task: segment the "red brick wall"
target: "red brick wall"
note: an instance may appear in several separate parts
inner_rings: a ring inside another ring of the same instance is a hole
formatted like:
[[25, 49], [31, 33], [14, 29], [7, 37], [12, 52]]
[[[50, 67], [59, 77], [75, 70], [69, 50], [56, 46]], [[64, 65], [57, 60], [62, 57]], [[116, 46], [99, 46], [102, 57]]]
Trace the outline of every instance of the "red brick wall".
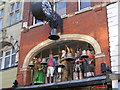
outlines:
[[76, 2], [67, 2], [66, 4], [67, 10], [66, 8], [66, 13], [69, 14], [77, 11], [78, 9], [78, 3]]
[[[106, 56], [107, 57], [103, 58], [96, 59], [96, 75], [101, 74], [100, 67], [100, 63], [104, 62], [103, 61], [107, 63], [108, 66], [110, 66], [109, 52], [108, 37], [108, 29], [107, 25], [106, 10], [105, 8], [101, 8], [93, 10], [83, 13], [79, 14], [69, 18], [65, 18], [64, 21], [64, 34], [83, 34], [88, 35], [92, 37], [96, 40], [97, 40], [101, 48], [103, 54], [104, 52]], [[21, 40], [20, 45], [21, 43], [20, 50], [20, 56], [18, 66], [18, 73], [17, 78], [20, 85], [29, 85], [30, 77], [30, 72], [22, 72], [21, 73], [20, 68], [22, 68], [23, 63], [26, 56], [31, 49], [39, 44], [44, 41], [48, 39], [49, 33], [51, 29], [50, 28], [48, 24], [45, 25], [36, 27], [31, 29], [27, 32], [26, 33], [22, 32], [21, 36]], [[25, 8], [27, 8], [27, 9], [24, 9], [24, 16], [23, 21], [28, 21], [29, 18], [27, 17], [31, 16], [32, 18], [32, 15], [25, 14], [28, 13], [28, 10], [26, 10], [30, 8], [27, 7], [27, 4], [29, 7], [29, 4], [27, 2]], [[68, 12], [73, 12], [75, 9], [71, 11], [68, 10]], [[30, 21], [32, 21], [31, 19]], [[23, 79], [25, 80], [22, 80]]]
[[24, 5], [24, 9], [23, 13], [24, 11], [23, 16], [23, 22], [28, 22], [29, 27], [31, 24], [32, 26], [33, 21], [33, 17], [32, 13], [30, 9], [31, 2], [25, 2]]
[[30, 79], [31, 75], [31, 74], [30, 70], [26, 70], [28, 71], [21, 71], [20, 73], [20, 70], [18, 74], [17, 75], [17, 80], [20, 86], [21, 85], [30, 85], [31, 81], [31, 77]]

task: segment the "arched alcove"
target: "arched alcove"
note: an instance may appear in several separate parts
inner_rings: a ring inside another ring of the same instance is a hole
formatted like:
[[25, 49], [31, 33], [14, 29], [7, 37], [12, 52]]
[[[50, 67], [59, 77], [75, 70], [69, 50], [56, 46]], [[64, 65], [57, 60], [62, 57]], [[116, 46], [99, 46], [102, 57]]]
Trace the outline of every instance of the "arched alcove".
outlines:
[[95, 54], [96, 55], [100, 55], [101, 53], [100, 45], [98, 43], [93, 37], [87, 35], [79, 34], [63, 34], [65, 35], [60, 35], [60, 39], [56, 41], [50, 40], [49, 39], [45, 41], [44, 41], [33, 48], [32, 48], [26, 56], [24, 60], [23, 66], [22, 69], [23, 70], [27, 69], [28, 65], [30, 61], [30, 59], [31, 61], [34, 56], [35, 56], [41, 51], [45, 48], [47, 48], [49, 45], [57, 43], [64, 41], [70, 40], [74, 40], [83, 41], [88, 43], [94, 48]]

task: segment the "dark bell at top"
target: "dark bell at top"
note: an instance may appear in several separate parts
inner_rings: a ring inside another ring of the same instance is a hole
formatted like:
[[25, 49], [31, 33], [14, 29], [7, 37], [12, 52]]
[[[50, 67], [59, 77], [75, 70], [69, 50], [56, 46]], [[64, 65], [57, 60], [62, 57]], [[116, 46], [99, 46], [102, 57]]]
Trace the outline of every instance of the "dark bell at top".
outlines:
[[50, 36], [48, 38], [52, 40], [58, 40], [60, 38], [57, 33], [57, 29], [55, 28], [53, 28], [50, 33]]

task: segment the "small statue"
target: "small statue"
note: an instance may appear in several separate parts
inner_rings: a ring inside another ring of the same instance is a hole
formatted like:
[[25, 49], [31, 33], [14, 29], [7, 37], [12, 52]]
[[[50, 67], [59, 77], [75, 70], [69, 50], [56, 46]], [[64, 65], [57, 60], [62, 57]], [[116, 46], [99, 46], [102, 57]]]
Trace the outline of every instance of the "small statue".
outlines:
[[[67, 67], [68, 69], [67, 62], [65, 59], [66, 57], [66, 52], [67, 51], [63, 50], [62, 49], [60, 57], [61, 61], [60, 59], [60, 64], [64, 66], [64, 68], [62, 68], [62, 74], [60, 77], [61, 77], [61, 81], [67, 81], [68, 79], [68, 72]], [[58, 71], [58, 75], [60, 75], [61, 73], [61, 69], [59, 67]], [[58, 81], [60, 81], [59, 79]]]
[[35, 67], [36, 65], [35, 69], [36, 71], [34, 75], [34, 83], [35, 85], [44, 83], [44, 76], [43, 69], [43, 65], [41, 65], [42, 60], [41, 56], [40, 58], [38, 58], [37, 62], [36, 60], [36, 64]]
[[57, 81], [62, 81], [62, 78], [63, 70], [65, 66], [63, 64], [59, 63], [56, 67], [57, 71]]
[[88, 58], [85, 58], [84, 61], [84, 77], [90, 77], [94, 76], [94, 55], [89, 51], [91, 50], [87, 50], [87, 52]]
[[49, 83], [53, 83], [54, 79], [53, 75], [55, 70], [55, 66], [57, 65], [56, 60], [57, 59], [53, 58], [53, 54], [51, 53], [50, 53], [49, 58], [47, 61], [47, 82]]
[[65, 82], [67, 78], [67, 80], [73, 80], [73, 63], [72, 63], [74, 60], [74, 56], [73, 58], [74, 54], [74, 50], [71, 48], [70, 48], [66, 45], [65, 45], [67, 50], [67, 54], [66, 55], [66, 51], [63, 50], [62, 53], [63, 51], [62, 56], [65, 56], [60, 59], [64, 59], [62, 60], [61, 60], [63, 65], [65, 66], [63, 73], [63, 77]]
[[64, 65], [64, 68], [62, 70], [62, 76], [61, 81], [68, 81], [68, 65], [66, 60], [64, 60], [60, 62], [62, 63], [60, 64]]
[[74, 64], [74, 79], [76, 80], [84, 78], [83, 77], [82, 72], [82, 68], [84, 60], [81, 59], [81, 50], [77, 50]]

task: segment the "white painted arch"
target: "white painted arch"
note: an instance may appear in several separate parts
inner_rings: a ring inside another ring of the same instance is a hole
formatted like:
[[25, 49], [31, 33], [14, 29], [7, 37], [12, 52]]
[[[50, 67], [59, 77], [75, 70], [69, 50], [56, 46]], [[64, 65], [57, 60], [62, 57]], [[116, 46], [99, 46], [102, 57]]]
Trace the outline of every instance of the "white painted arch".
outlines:
[[38, 52], [42, 51], [42, 49], [48, 46], [48, 45], [63, 41], [64, 39], [64, 41], [69, 40], [75, 40], [84, 41], [90, 44], [91, 44], [95, 51], [96, 56], [97, 55], [101, 54], [101, 51], [100, 46], [96, 40], [92, 37], [87, 35], [79, 34], [63, 34], [65, 35], [60, 35], [60, 39], [56, 41], [52, 40], [49, 40], [49, 39], [45, 41], [44, 41], [36, 46], [30, 50], [25, 58], [23, 65], [22, 70], [25, 69], [23, 70], [27, 69], [29, 63], [33, 56], [35, 56]]

